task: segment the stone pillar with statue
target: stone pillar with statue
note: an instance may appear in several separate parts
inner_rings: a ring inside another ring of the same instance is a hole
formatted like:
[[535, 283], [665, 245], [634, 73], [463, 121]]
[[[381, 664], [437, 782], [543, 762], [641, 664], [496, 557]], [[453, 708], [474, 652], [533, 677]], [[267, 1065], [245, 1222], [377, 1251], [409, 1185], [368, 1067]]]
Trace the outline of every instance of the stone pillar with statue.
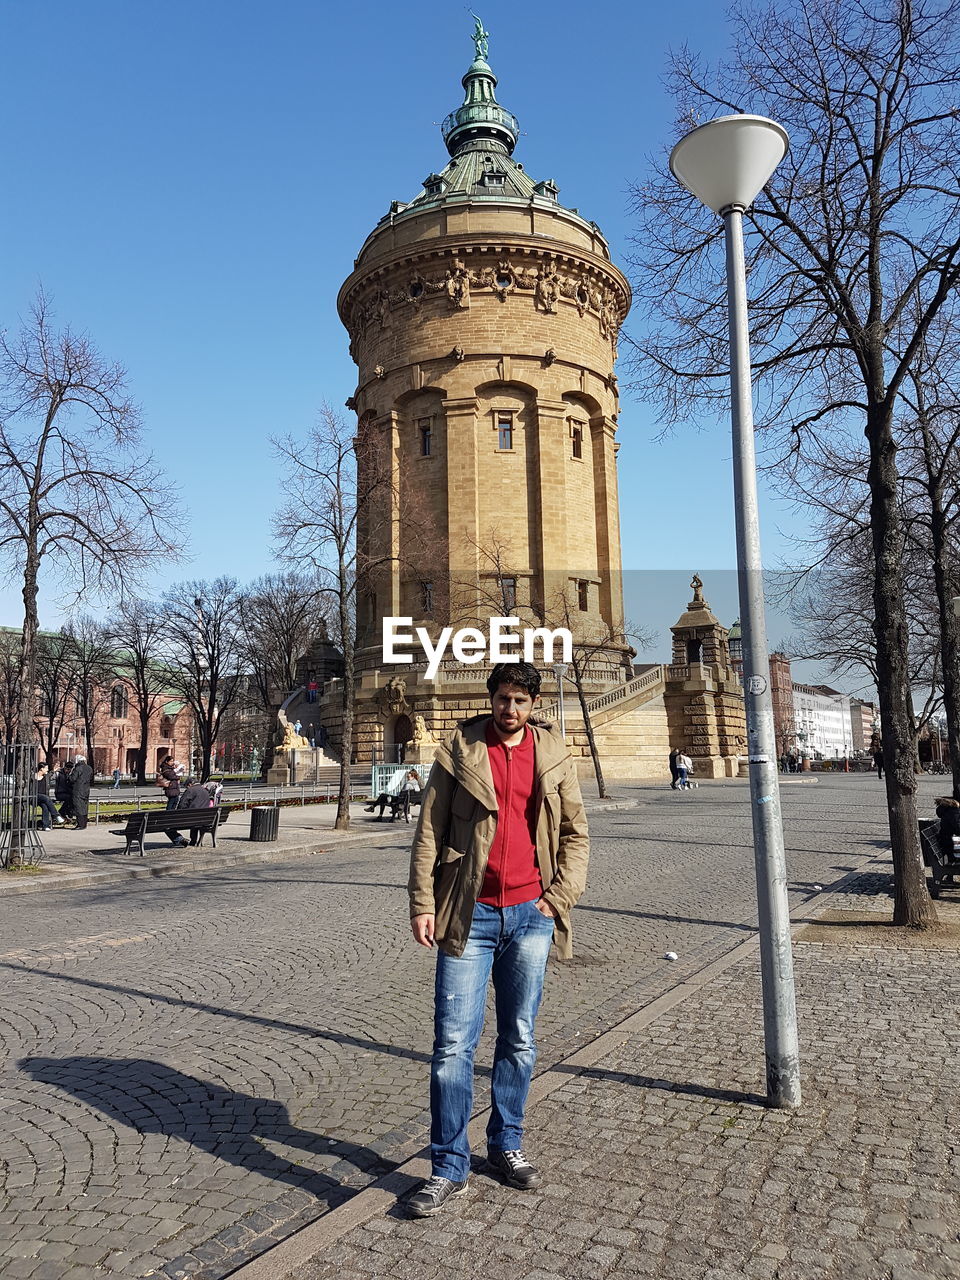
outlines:
[[671, 630], [673, 638], [672, 660], [669, 667], [665, 695], [671, 745], [682, 748], [693, 760], [695, 776], [714, 778], [739, 776], [739, 760], [746, 738], [746, 722], [742, 687], [731, 661], [727, 641], [728, 633], [713, 613], [703, 594], [703, 580], [695, 573], [691, 582], [694, 597]]

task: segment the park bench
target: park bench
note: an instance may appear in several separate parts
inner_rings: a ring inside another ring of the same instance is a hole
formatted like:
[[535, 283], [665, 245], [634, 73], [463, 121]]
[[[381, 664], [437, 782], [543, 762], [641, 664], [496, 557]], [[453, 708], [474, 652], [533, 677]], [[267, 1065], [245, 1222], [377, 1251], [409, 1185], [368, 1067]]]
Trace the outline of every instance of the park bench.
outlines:
[[131, 854], [133, 845], [139, 846], [140, 856], [144, 856], [144, 838], [146, 834], [167, 832], [174, 830], [185, 832], [189, 830], [200, 830], [198, 845], [202, 844], [203, 836], [207, 831], [211, 834], [213, 847], [216, 848], [216, 832], [223, 813], [220, 806], [196, 809], [136, 811], [130, 814], [125, 828], [122, 833], [126, 839], [124, 854]]
[[921, 848], [924, 862], [931, 870], [930, 894], [933, 899], [939, 898], [942, 889], [951, 890], [960, 890], [960, 858], [956, 838], [954, 838], [952, 856], [944, 856], [939, 841], [939, 832], [940, 824], [938, 819], [924, 819], [919, 822]]

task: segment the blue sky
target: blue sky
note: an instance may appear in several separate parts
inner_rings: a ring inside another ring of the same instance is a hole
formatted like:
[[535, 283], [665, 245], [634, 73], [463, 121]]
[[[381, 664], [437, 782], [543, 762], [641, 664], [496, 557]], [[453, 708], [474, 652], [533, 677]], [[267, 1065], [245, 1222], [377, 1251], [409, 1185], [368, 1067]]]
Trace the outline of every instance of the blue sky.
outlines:
[[[392, 199], [411, 199], [446, 156], [437, 124], [462, 98], [460, 79], [472, 56], [472, 18], [460, 3], [255, 4], [247, 0], [170, 0], [161, 7], [131, 0], [5, 0], [2, 86], [6, 132], [0, 322], [13, 328], [41, 281], [53, 299], [58, 319], [90, 333], [105, 354], [124, 363], [147, 425], [149, 443], [179, 480], [189, 515], [182, 538], [193, 559], [182, 567], [157, 565], [154, 591], [179, 578], [232, 574], [245, 581], [274, 567], [268, 525], [279, 495], [269, 436], [308, 427], [322, 400], [341, 407], [356, 383], [334, 301], [360, 244]], [[585, 15], [583, 4], [487, 2], [481, 7], [501, 102], [519, 117], [523, 132], [516, 154], [530, 173], [559, 182], [561, 202], [598, 221], [621, 265], [628, 246], [627, 185], [672, 138], [672, 108], [660, 82], [668, 49], [687, 41], [709, 56], [727, 41], [723, 13], [703, 0], [644, 7], [618, 0]], [[729, 434], [726, 423], [691, 423], [660, 444], [650, 409], [625, 394], [622, 406], [620, 468], [624, 568], [705, 575], [735, 566]], [[675, 602], [652, 590], [639, 620], [660, 631], [667, 657], [667, 628], [683, 608], [689, 591], [681, 585]], [[763, 534], [767, 562], [779, 562], [793, 517], [765, 498]], [[20, 623], [15, 591], [0, 595], [2, 622]], [[54, 597], [44, 595], [41, 622], [50, 626], [61, 618]], [[772, 641], [790, 629], [774, 618]]]

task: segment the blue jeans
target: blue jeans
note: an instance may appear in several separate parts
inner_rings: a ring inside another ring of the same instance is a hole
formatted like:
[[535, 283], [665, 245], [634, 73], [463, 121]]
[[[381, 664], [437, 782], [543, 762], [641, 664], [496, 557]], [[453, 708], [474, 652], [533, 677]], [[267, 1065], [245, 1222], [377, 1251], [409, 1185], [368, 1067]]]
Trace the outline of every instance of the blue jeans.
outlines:
[[688, 770], [684, 767], [678, 767], [678, 789], [685, 789], [688, 785]]
[[431, 1072], [431, 1149], [433, 1173], [459, 1183], [466, 1180], [471, 1166], [467, 1129], [473, 1102], [473, 1059], [483, 1026], [487, 986], [492, 973], [497, 1021], [497, 1035], [492, 1074], [492, 1109], [486, 1132], [489, 1151], [514, 1150], [522, 1146], [524, 1111], [536, 1057], [534, 1023], [542, 998], [544, 973], [553, 935], [553, 922], [530, 902], [499, 908], [477, 903], [468, 940], [460, 958], [439, 953], [436, 973], [435, 1038]]

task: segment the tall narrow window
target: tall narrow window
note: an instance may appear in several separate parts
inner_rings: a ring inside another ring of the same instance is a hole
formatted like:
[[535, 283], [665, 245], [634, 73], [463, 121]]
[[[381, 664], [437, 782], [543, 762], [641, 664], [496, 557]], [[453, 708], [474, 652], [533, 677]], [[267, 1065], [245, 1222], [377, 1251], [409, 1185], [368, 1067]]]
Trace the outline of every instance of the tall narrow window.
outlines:
[[583, 451], [583, 428], [581, 424], [573, 424], [571, 432], [572, 438], [572, 457], [578, 459], [582, 459]]
[[420, 456], [430, 456], [432, 443], [432, 426], [431, 419], [428, 418], [418, 419]]
[[516, 606], [517, 594], [515, 577], [501, 577], [501, 589], [504, 608], [509, 612], [513, 610]]
[[498, 435], [498, 451], [509, 451], [513, 449], [513, 439], [514, 433], [513, 414], [509, 412], [498, 412], [496, 419]]
[[432, 614], [434, 605], [433, 588], [433, 581], [425, 581], [421, 583], [421, 608], [424, 616], [428, 616]]
[[577, 584], [578, 600], [578, 607], [580, 611], [588, 611], [589, 606], [588, 591], [588, 582], [585, 580], [578, 580]]
[[128, 701], [126, 689], [121, 685], [113, 687], [111, 693], [111, 718], [118, 719], [123, 719], [127, 717], [128, 711]]

